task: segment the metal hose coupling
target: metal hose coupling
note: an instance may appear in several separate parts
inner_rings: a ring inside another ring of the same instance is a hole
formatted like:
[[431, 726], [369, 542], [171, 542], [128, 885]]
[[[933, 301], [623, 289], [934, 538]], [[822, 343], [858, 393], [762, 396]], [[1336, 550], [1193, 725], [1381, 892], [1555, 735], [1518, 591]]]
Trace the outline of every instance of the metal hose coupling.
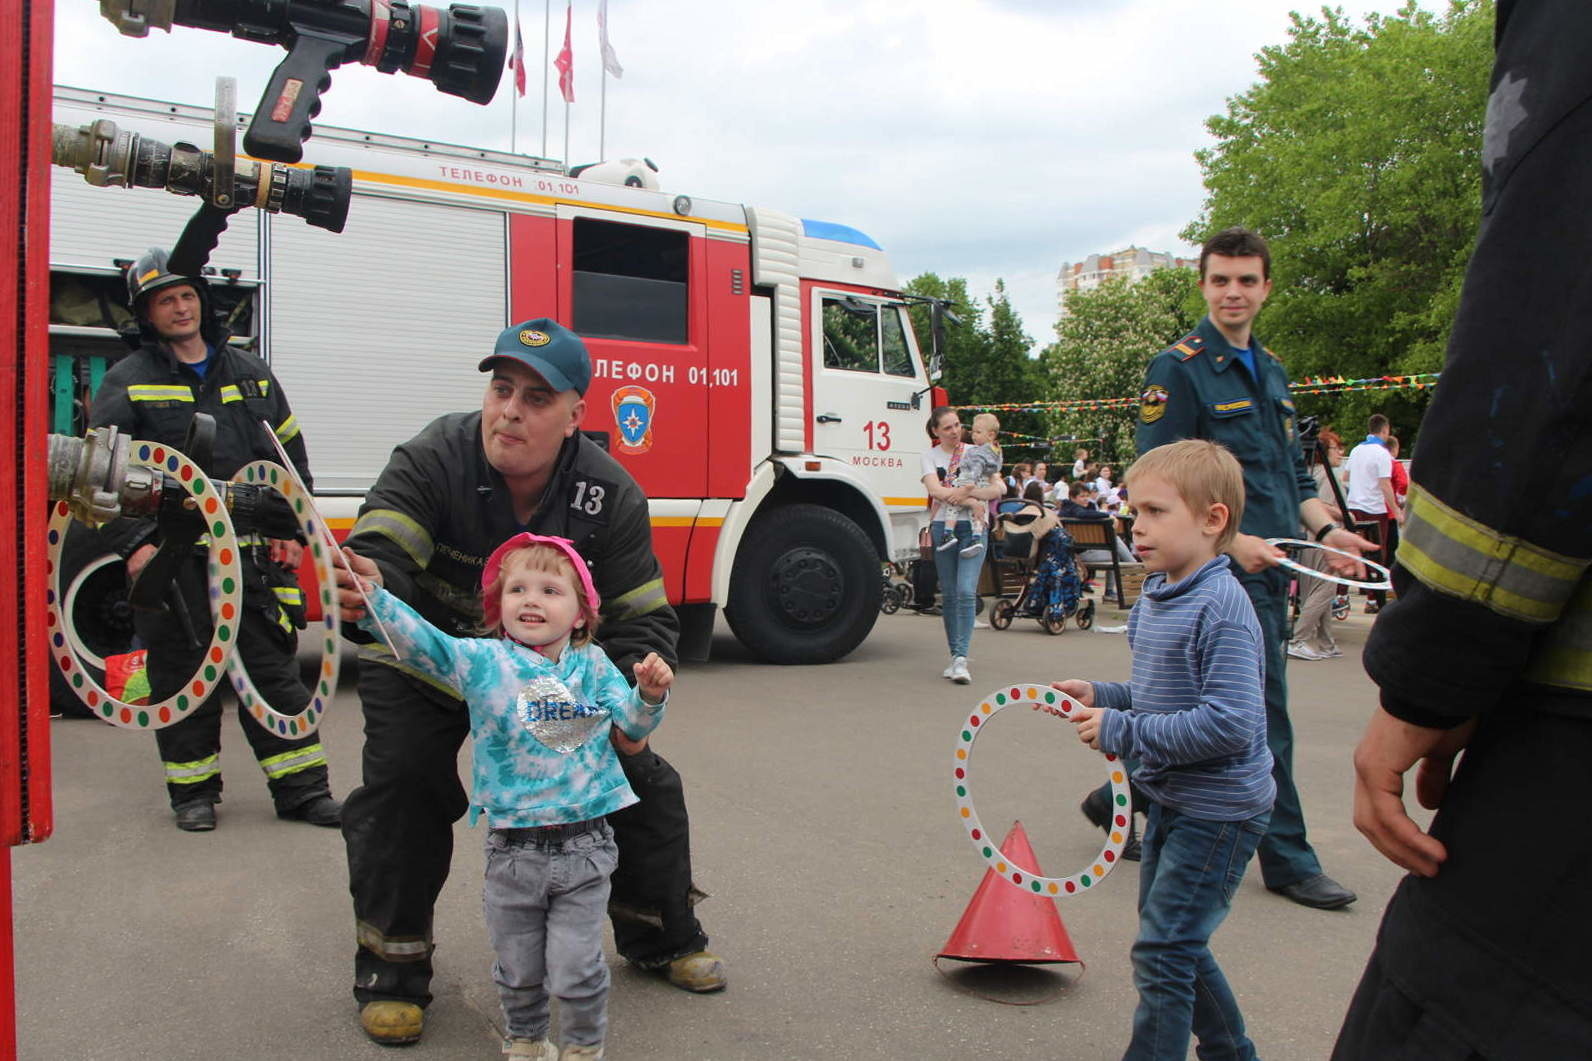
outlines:
[[90, 430], [83, 438], [54, 434], [48, 437], [47, 462], [47, 488], [50, 501], [66, 501], [73, 519], [97, 528], [123, 515], [153, 514], [159, 505], [163, 477], [148, 467], [128, 467], [130, 441], [113, 426]]

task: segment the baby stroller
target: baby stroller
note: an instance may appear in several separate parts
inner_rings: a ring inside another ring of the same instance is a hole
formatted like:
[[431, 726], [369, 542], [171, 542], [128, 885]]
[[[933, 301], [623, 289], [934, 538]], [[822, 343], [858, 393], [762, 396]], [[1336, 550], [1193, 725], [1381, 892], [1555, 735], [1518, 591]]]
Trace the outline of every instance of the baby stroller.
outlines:
[[1083, 599], [1081, 582], [1072, 559], [1072, 540], [1053, 512], [1030, 503], [1015, 512], [1001, 513], [997, 518], [997, 534], [1002, 541], [1001, 558], [994, 561], [1001, 593], [990, 615], [990, 625], [999, 631], [1008, 628], [1015, 617], [1035, 618], [1046, 632], [1057, 636], [1065, 631], [1068, 618], [1073, 618], [1081, 630], [1089, 628], [1093, 623], [1095, 602]]

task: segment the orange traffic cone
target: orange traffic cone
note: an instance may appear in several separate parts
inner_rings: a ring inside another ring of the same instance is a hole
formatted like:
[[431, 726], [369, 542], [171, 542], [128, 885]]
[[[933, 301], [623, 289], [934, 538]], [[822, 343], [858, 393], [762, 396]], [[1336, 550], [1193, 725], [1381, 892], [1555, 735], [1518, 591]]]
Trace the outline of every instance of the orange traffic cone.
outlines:
[[[1081, 963], [1061, 919], [1054, 899], [1019, 888], [989, 868], [963, 915], [936, 958], [978, 962], [1051, 963]], [[1028, 867], [1034, 873], [1042, 872], [1022, 824], [1016, 821], [999, 848], [1016, 865]]]

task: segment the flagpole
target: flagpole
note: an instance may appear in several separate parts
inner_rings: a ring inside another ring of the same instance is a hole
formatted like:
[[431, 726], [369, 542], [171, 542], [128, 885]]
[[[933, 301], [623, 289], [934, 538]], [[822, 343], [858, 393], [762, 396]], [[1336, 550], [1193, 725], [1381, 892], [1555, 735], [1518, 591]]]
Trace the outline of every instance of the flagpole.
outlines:
[[548, 75], [550, 39], [550, 8], [551, 0], [544, 0], [544, 55], [542, 85], [542, 127], [541, 156], [547, 158], [548, 102]]
[[570, 105], [566, 102], [565, 106], [564, 137], [564, 152], [563, 159], [566, 171], [567, 173], [570, 157], [569, 149], [570, 131]]
[[[518, 86], [514, 84], [511, 88], [511, 153], [517, 154], [517, 102], [519, 97]], [[515, 33], [519, 35], [520, 17], [519, 0], [515, 0]], [[519, 62], [523, 65], [523, 55]], [[517, 73], [516, 78], [521, 75]]]
[[603, 70], [600, 98], [600, 133], [598, 161], [606, 160], [605, 147], [606, 105], [606, 84], [608, 75], [606, 65]]

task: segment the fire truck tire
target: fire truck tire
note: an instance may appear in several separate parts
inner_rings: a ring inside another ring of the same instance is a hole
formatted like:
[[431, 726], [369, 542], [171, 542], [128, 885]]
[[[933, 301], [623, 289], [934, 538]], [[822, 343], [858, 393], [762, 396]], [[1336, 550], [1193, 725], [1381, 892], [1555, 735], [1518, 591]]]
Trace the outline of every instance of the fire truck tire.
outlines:
[[877, 553], [865, 532], [847, 517], [834, 510], [810, 504], [784, 506], [759, 518], [745, 533], [731, 579], [730, 596], [725, 615], [736, 637], [752, 652], [765, 661], [782, 664], [826, 663], [844, 657], [867, 637], [879, 615], [883, 588]]

